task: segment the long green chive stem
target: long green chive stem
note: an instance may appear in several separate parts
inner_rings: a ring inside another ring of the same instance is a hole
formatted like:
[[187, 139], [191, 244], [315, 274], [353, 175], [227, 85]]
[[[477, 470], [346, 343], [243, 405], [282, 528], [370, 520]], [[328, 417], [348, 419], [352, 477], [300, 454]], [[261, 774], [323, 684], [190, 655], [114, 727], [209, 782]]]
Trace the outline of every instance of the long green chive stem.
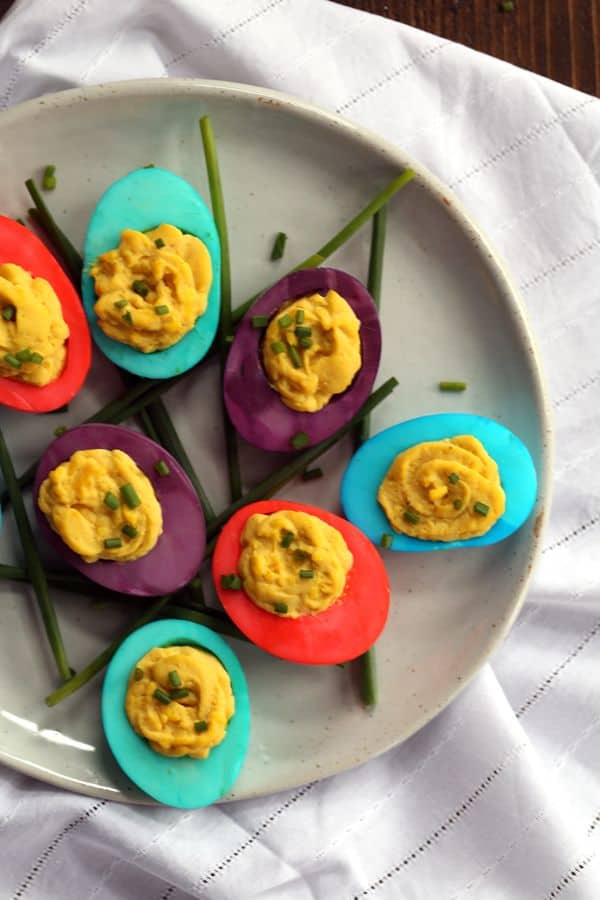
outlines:
[[[207, 525], [207, 536], [208, 540], [215, 537], [222, 527], [235, 512], [246, 505], [270, 497], [285, 484], [303, 471], [315, 460], [328, 450], [353, 429], [360, 420], [391, 394], [398, 384], [397, 378], [392, 377], [385, 382], [369, 396], [363, 405], [348, 422], [327, 439], [297, 455], [290, 461], [249, 490], [242, 498], [232, 504]], [[207, 553], [210, 553], [211, 545], [207, 546]]]
[[[386, 231], [387, 210], [385, 206], [373, 215], [367, 286], [378, 312], [380, 308], [382, 279]], [[360, 656], [358, 662], [359, 666], [360, 692], [362, 702], [365, 707], [372, 707], [376, 704], [377, 694], [375, 646], [372, 646]], [[354, 433], [355, 448], [357, 449], [370, 437], [370, 416], [366, 415], [357, 426]], [[391, 543], [390, 535], [383, 535], [381, 543], [382, 547], [387, 548]], [[390, 544], [386, 543], [389, 537]]]
[[55, 611], [49, 595], [47, 580], [23, 501], [10, 455], [0, 428], [0, 466], [13, 508], [16, 522], [26, 560], [27, 568], [37, 599], [49, 643], [55, 659], [58, 671], [62, 679], [69, 679], [71, 674]]
[[192, 484], [200, 502], [207, 522], [211, 521], [215, 515], [214, 509], [192, 464], [161, 398], [157, 397], [147, 408], [154, 427], [157, 433], [157, 440], [171, 455], [175, 457], [186, 473]]
[[[384, 207], [373, 216], [367, 287], [378, 311], [380, 307], [383, 264], [386, 232], [387, 209]], [[366, 415], [357, 428], [354, 435], [355, 448], [358, 449], [370, 436], [370, 417]]]
[[[384, 207], [396, 193], [413, 179], [416, 173], [411, 169], [407, 169], [390, 183], [378, 194], [366, 206], [323, 246], [313, 254], [299, 264], [287, 274], [301, 269], [314, 267], [318, 266], [350, 239], [374, 214]], [[237, 324], [251, 305], [263, 291], [261, 290], [232, 312], [232, 324]]]
[[53, 706], [72, 694], [87, 683], [96, 675], [105, 668], [120, 645], [131, 632], [141, 627], [154, 619], [171, 597], [167, 595], [156, 599], [146, 610], [143, 615], [134, 622], [87, 666], [47, 697], [45, 702], [49, 706]]
[[185, 590], [178, 595], [177, 602], [182, 606], [196, 610], [210, 617], [214, 617], [222, 621], [229, 622], [231, 621], [228, 616], [224, 611], [208, 606], [205, 601], [201, 578], [197, 575], [188, 584]]
[[[207, 115], [200, 119], [200, 128], [203, 144], [213, 214], [221, 245], [221, 306], [218, 337], [222, 378], [229, 346], [228, 339], [232, 333], [231, 294], [231, 276], [229, 243], [224, 201], [216, 145], [210, 119]], [[242, 496], [242, 487], [237, 435], [223, 402], [222, 411], [231, 501], [236, 501]]]
[[230, 621], [226, 621], [195, 609], [191, 609], [178, 605], [168, 605], [163, 612], [170, 617], [192, 621], [205, 626], [212, 630], [225, 636], [234, 638], [248, 642], [248, 638]]
[[376, 706], [378, 697], [376, 663], [376, 657], [373, 646], [367, 651], [360, 656], [360, 689], [362, 702], [365, 707], [370, 708]]
[[[121, 599], [123, 595], [112, 592], [76, 573], [46, 570], [46, 579], [52, 586], [65, 591], [85, 595], [89, 594], [110, 599]], [[0, 580], [11, 580], [28, 583], [32, 581], [28, 572], [24, 567], [0, 564]]]
[[153, 422], [148, 407], [140, 411], [138, 415], [138, 419], [143, 431], [144, 431], [145, 435], [155, 442], [160, 444], [160, 438]]
[[318, 479], [323, 477], [323, 471], [320, 467], [316, 467], [312, 469], [308, 469], [303, 472], [301, 476], [303, 481], [310, 481]]
[[33, 179], [29, 179], [24, 183], [35, 205], [36, 214], [32, 215], [31, 209], [30, 214], [36, 223], [41, 226], [48, 235], [60, 255], [71, 281], [79, 288], [83, 263], [81, 256], [55, 221], [47, 207]]

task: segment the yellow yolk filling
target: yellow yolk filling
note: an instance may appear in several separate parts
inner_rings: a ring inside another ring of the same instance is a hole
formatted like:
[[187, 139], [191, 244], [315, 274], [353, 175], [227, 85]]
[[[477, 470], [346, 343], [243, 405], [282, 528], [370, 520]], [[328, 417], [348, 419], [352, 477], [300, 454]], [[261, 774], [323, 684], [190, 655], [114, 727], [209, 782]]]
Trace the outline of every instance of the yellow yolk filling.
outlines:
[[349, 305], [337, 292], [331, 290], [324, 296], [316, 294], [301, 298], [281, 307], [267, 327], [262, 348], [262, 361], [270, 383], [279, 393], [284, 404], [297, 411], [314, 412], [324, 407], [335, 395], [343, 392], [350, 386], [361, 365], [360, 322]]
[[101, 328], [107, 336], [147, 353], [166, 348], [176, 343], [192, 329], [198, 317], [206, 311], [208, 296], [212, 281], [212, 266], [209, 252], [201, 240], [168, 224], [164, 224], [146, 233], [128, 229], [122, 232], [119, 247], [101, 255], [90, 270], [98, 299], [94, 307]]
[[[196, 758], [206, 758], [212, 749], [224, 740], [228, 723], [236, 709], [229, 674], [217, 658], [204, 650], [188, 646], [171, 646], [163, 648], [153, 648], [140, 660], [130, 677], [125, 703], [126, 714], [134, 730], [149, 742], [152, 749], [161, 754], [172, 757], [190, 756]], [[154, 696], [157, 689], [163, 696], [162, 700]]]
[[[8, 377], [39, 386], [44, 386], [55, 380], [62, 372], [66, 359], [66, 341], [69, 336], [69, 329], [63, 317], [60, 303], [51, 285], [44, 278], [36, 278], [17, 264], [5, 263], [0, 265], [0, 376]], [[26, 355], [26, 350], [41, 357], [38, 361], [17, 358], [17, 354]], [[5, 358], [10, 357], [12, 365]]]
[[505, 494], [501, 485], [497, 464], [488, 454], [479, 440], [468, 434], [438, 441], [425, 442], [407, 449], [395, 458], [379, 488], [377, 497], [392, 527], [397, 531], [420, 539], [447, 541], [468, 539], [486, 534], [505, 511]]
[[[135, 560], [147, 554], [156, 544], [163, 529], [162, 510], [150, 481], [127, 454], [119, 450], [94, 449], [77, 451], [66, 461], [50, 472], [40, 487], [38, 504], [52, 528], [72, 550], [89, 563], [102, 559], [124, 562]], [[121, 487], [130, 484], [141, 503], [131, 509], [121, 494]], [[114, 510], [106, 501], [112, 496], [118, 500], [118, 507]], [[105, 547], [105, 540], [122, 542], [120, 546]], [[123, 531], [124, 526], [128, 530], [134, 529], [136, 533], [133, 537]]]
[[242, 535], [242, 549], [238, 566], [245, 593], [259, 606], [269, 612], [292, 618], [320, 613], [330, 607], [343, 593], [347, 576], [353, 564], [353, 556], [339, 531], [315, 516], [299, 511], [285, 510], [266, 515], [256, 514], [249, 517]]

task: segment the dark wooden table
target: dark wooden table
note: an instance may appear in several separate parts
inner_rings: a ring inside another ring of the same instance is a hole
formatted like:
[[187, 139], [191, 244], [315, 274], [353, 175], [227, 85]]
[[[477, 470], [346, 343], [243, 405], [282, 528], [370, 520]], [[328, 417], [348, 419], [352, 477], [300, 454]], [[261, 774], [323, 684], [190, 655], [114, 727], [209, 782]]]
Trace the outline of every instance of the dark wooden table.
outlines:
[[[600, 95], [600, 0], [508, 0], [509, 11], [502, 10], [503, 3], [496, 0], [333, 0], [345, 5], [373, 13], [423, 29], [508, 61], [594, 95]], [[11, 6], [11, 0], [0, 0], [0, 16]]]
[[336, 0], [344, 5], [378, 14], [425, 30], [510, 62], [594, 95], [600, 95], [600, 0], [513, 0], [510, 11], [502, 11], [503, 3], [492, 0]]

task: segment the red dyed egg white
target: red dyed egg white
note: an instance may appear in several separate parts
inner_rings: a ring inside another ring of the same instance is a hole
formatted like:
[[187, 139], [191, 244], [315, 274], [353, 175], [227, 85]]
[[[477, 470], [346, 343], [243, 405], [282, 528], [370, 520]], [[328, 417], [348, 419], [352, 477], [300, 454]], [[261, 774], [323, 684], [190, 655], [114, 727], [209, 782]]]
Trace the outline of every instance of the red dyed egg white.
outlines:
[[[313, 506], [281, 500], [267, 500], [245, 506], [232, 516], [221, 532], [214, 551], [212, 571], [216, 589], [223, 607], [238, 628], [254, 643], [267, 652], [292, 662], [312, 664], [336, 664], [358, 657], [376, 641], [384, 627], [389, 611], [390, 589], [386, 570], [378, 551], [364, 535], [348, 521], [332, 513]], [[222, 576], [236, 573], [241, 550], [241, 537], [248, 518], [255, 513], [266, 514], [285, 510], [301, 511], [317, 517], [340, 532], [353, 556], [353, 564], [348, 574], [342, 597], [323, 612], [294, 619], [268, 612], [256, 605], [243, 590], [224, 589], [221, 584]]]

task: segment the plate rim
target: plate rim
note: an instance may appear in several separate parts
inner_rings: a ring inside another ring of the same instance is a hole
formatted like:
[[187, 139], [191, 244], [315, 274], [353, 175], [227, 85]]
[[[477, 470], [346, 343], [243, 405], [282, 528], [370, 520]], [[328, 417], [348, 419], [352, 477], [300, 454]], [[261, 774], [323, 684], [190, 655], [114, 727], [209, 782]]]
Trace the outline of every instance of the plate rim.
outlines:
[[[212, 79], [155, 77], [107, 82], [95, 85], [74, 87], [32, 98], [0, 111], [0, 131], [22, 120], [47, 114], [48, 109], [75, 107], [84, 102], [127, 97], [146, 98], [189, 95], [213, 99], [222, 97], [252, 104], [257, 102], [275, 113], [283, 107], [286, 112], [317, 125], [337, 128], [348, 140], [357, 141], [370, 151], [402, 169], [411, 168], [415, 173], [415, 181], [439, 203], [464, 235], [471, 241], [499, 292], [504, 309], [517, 333], [523, 352], [529, 352], [533, 381], [533, 401], [540, 422], [541, 456], [537, 501], [533, 513], [535, 522], [523, 572], [506, 616], [499, 622], [481, 655], [463, 675], [461, 681], [450, 684], [440, 703], [423, 711], [402, 734], [386, 741], [374, 752], [348, 766], [330, 766], [319, 770], [318, 780], [349, 770], [397, 746], [419, 731], [452, 702], [474, 678], [506, 638], [523, 605], [529, 584], [541, 554], [542, 537], [548, 524], [552, 499], [552, 476], [554, 457], [554, 440], [551, 405], [541, 356], [525, 313], [525, 305], [505, 263], [466, 208], [449, 187], [409, 154], [374, 131], [336, 113], [287, 93], [256, 85]], [[128, 796], [116, 788], [76, 781], [72, 777], [49, 771], [36, 763], [17, 758], [0, 747], [0, 760], [10, 768], [50, 784], [92, 797], [148, 806], [147, 799]], [[267, 790], [259, 789], [221, 798], [218, 803], [266, 795], [298, 787], [303, 781], [277, 780]]]

